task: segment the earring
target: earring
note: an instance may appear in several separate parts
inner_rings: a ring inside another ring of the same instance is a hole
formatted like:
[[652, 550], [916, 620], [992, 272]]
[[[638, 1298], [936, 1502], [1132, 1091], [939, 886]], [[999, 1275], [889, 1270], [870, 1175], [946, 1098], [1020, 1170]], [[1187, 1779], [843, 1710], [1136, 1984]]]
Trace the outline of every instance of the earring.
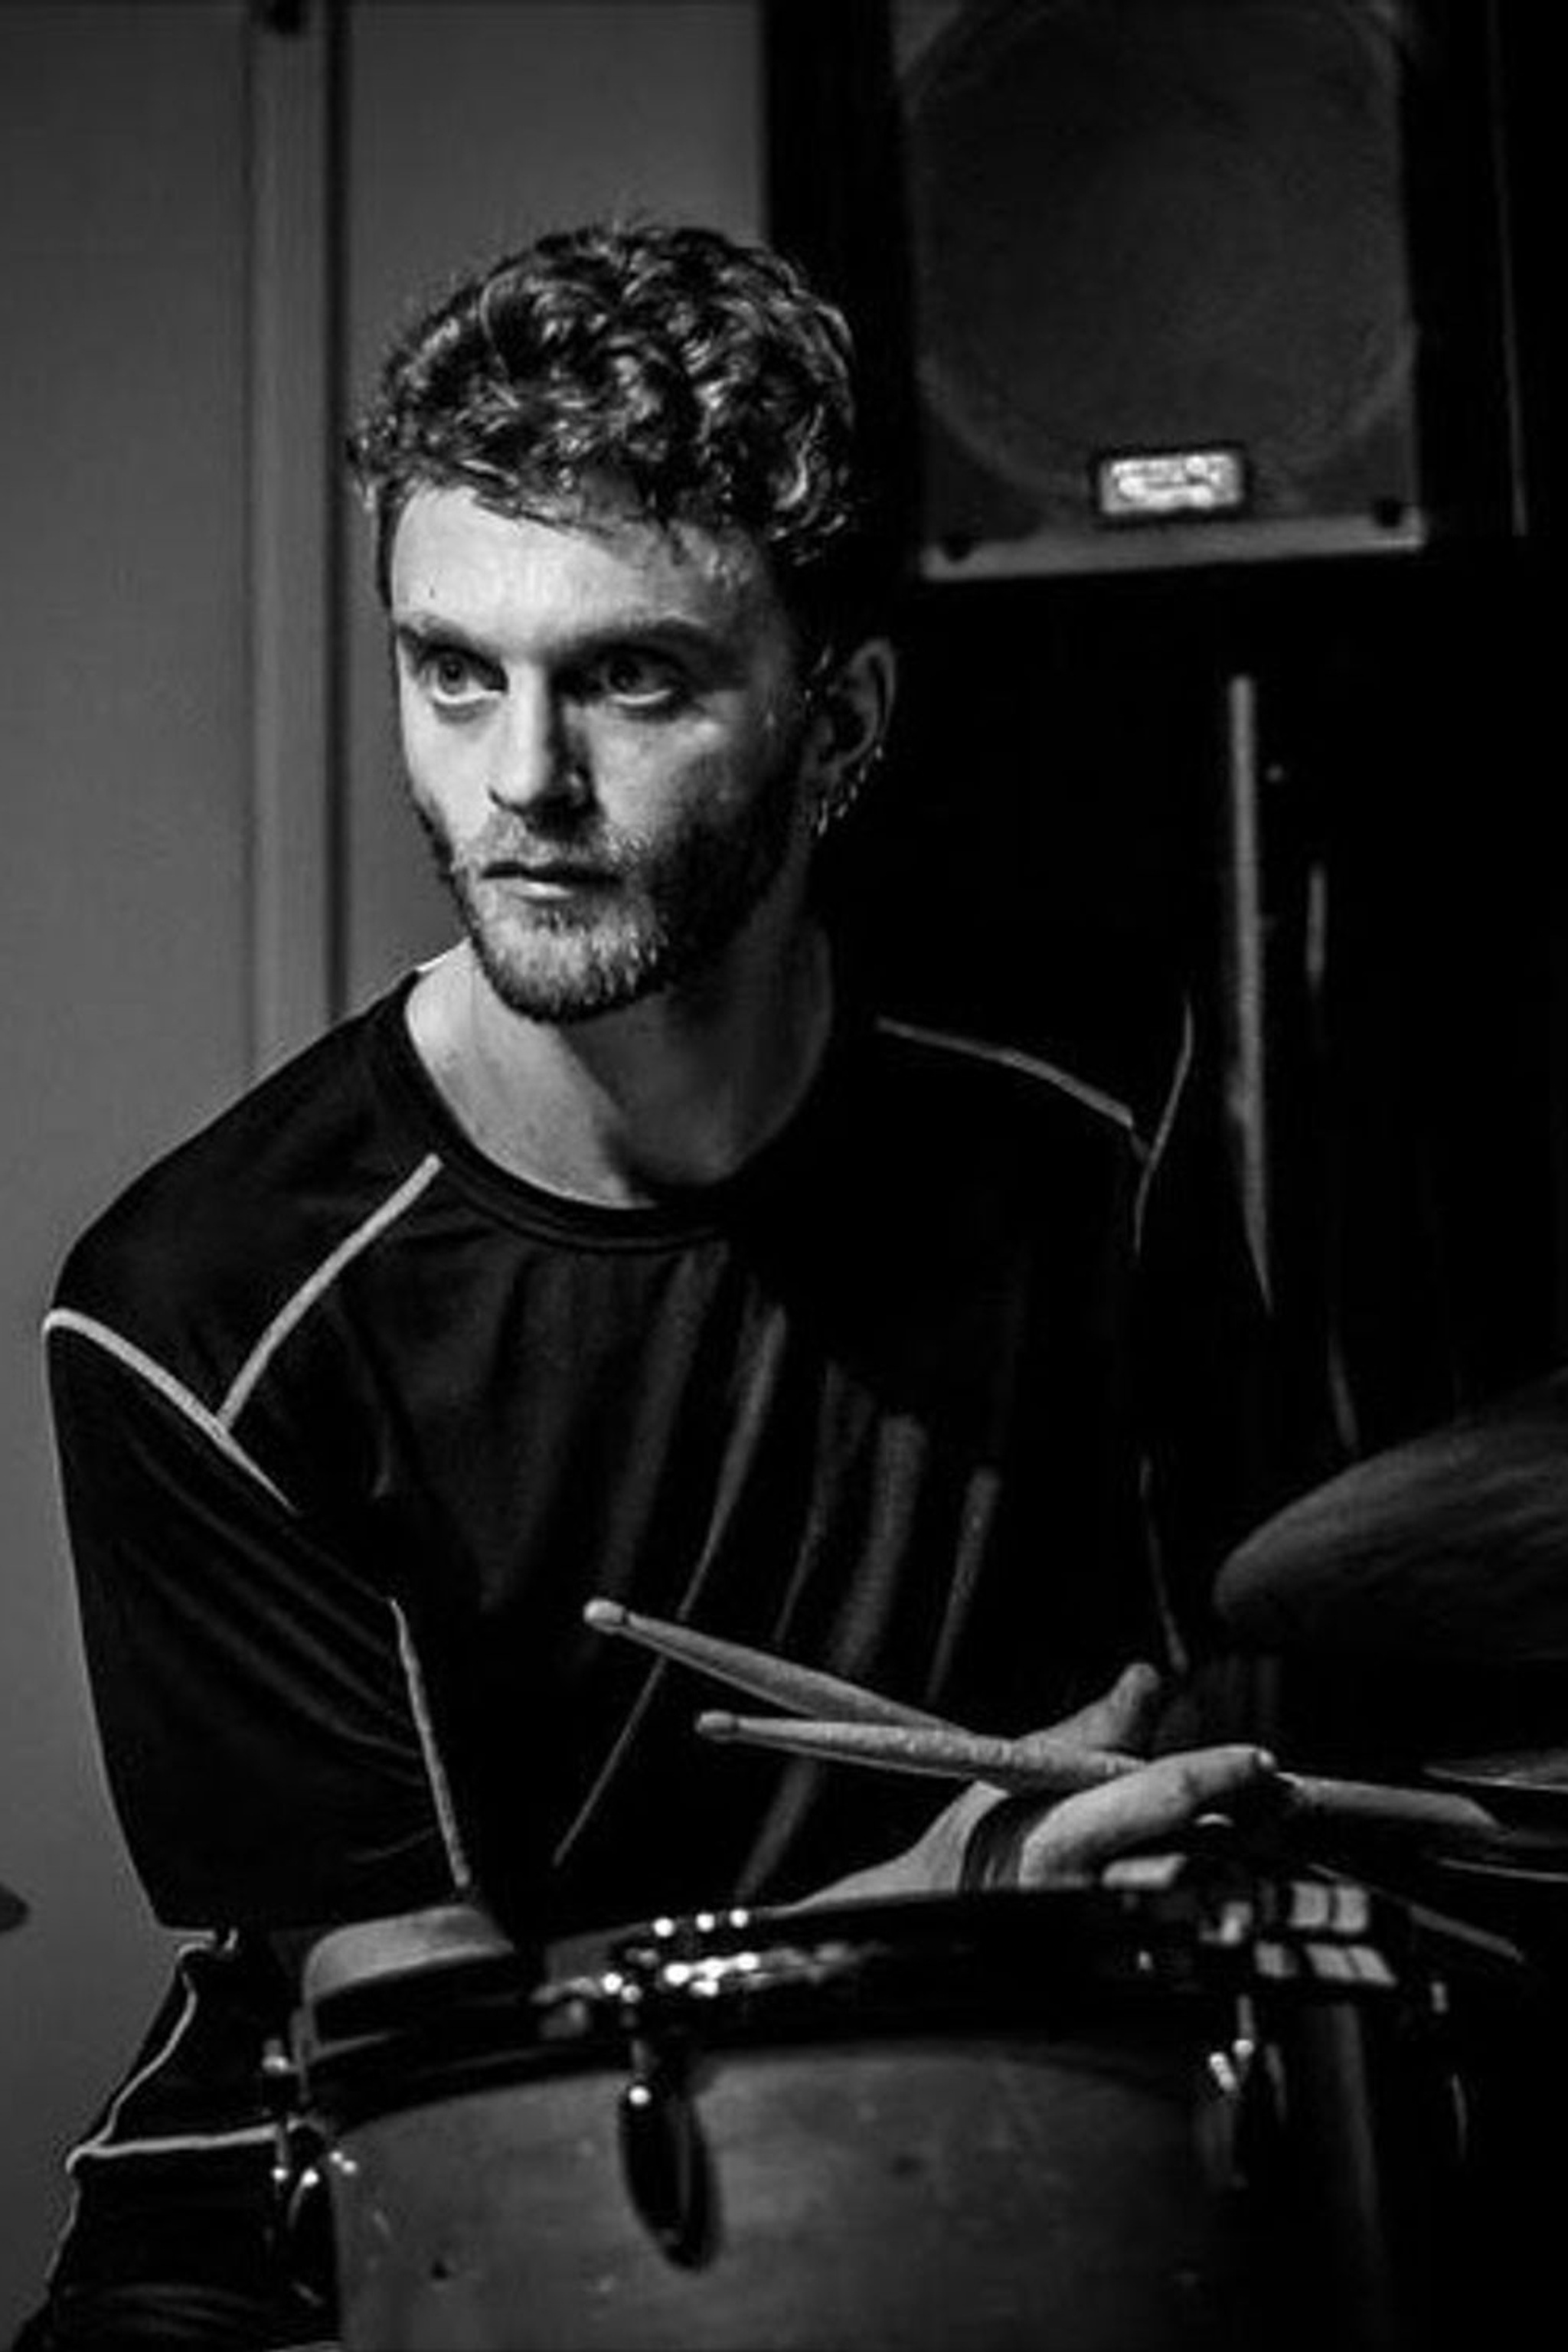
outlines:
[[822, 839], [849, 814], [881, 760], [884, 748], [879, 741], [857, 761], [846, 764], [827, 783], [818, 798], [813, 815], [813, 829], [817, 839]]

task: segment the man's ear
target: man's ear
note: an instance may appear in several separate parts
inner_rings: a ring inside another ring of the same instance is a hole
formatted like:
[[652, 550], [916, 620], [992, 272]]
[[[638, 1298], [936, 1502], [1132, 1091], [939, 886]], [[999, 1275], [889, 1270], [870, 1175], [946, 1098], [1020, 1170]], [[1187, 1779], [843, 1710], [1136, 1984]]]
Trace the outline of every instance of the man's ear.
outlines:
[[853, 804], [883, 751], [897, 688], [897, 656], [891, 643], [881, 637], [868, 638], [834, 663], [813, 693], [814, 709], [806, 745], [804, 777], [812, 793], [814, 822], [818, 834], [826, 832]]

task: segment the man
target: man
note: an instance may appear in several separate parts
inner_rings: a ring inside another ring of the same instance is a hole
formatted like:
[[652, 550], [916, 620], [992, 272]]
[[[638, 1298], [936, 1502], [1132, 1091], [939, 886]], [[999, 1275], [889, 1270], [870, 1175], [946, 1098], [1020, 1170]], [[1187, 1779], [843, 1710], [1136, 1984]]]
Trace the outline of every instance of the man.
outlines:
[[[394, 350], [353, 452], [374, 520], [412, 798], [462, 918], [461, 943], [319, 1044], [142, 1179], [72, 1253], [47, 1327], [63, 1475], [106, 1760], [134, 1857], [161, 1917], [201, 1933], [134, 2072], [72, 2161], [79, 2208], [55, 2277], [47, 2342], [274, 2342], [319, 2332], [321, 2318], [289, 2297], [268, 2239], [258, 2053], [288, 2016], [298, 1950], [324, 1927], [474, 1898], [521, 1941], [697, 1905], [1036, 1883], [1179, 1825], [1268, 1777], [1247, 1746], [1169, 1757], [1108, 1791], [1004, 1813], [983, 1788], [942, 1806], [921, 1783], [706, 1748], [691, 1734], [699, 1689], [584, 1623], [594, 1594], [819, 1665], [980, 1728], [1021, 1729], [1081, 1706], [1131, 1658], [1172, 1654], [1173, 1616], [1239, 1520], [1215, 1486], [1230, 1440], [1211, 1358], [1153, 1352], [1189, 1426], [1173, 1444], [1138, 1334], [1195, 1306], [1244, 1354], [1253, 1310], [1222, 1244], [1186, 1246], [1141, 1280], [1180, 1169], [1106, 1098], [1010, 1057], [879, 1022], [859, 1001], [815, 913], [811, 857], [880, 752], [894, 691], [894, 654], [878, 632], [845, 326], [782, 261], [695, 227], [555, 236], [467, 281]], [[1139, 1667], [1077, 1721], [1077, 1736], [1129, 1747], [1144, 1736], [1154, 1677]], [[1169, 1502], [1157, 1573], [1145, 1503]]]

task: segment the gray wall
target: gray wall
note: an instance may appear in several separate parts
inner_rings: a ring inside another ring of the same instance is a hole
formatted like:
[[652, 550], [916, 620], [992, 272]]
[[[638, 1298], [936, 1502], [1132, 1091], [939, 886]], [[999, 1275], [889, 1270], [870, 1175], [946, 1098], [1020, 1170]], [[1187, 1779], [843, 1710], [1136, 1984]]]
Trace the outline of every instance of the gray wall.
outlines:
[[[289, 996], [289, 929], [276, 909], [276, 749], [290, 723], [289, 675], [269, 662], [257, 598], [288, 610], [290, 533], [307, 568], [320, 516], [296, 520], [258, 453], [289, 414], [289, 387], [257, 390], [257, 270], [311, 266], [257, 218], [257, 205], [300, 199], [252, 168], [269, 41], [237, 0], [11, 0], [0, 11], [0, 697], [5, 821], [0, 871], [0, 1498], [8, 1608], [0, 1655], [0, 1877], [31, 1905], [28, 1923], [0, 1941], [0, 2337], [33, 2302], [65, 2203], [58, 2156], [123, 2067], [163, 1983], [169, 1950], [128, 1872], [105, 1793], [83, 1685], [37, 1369], [37, 1325], [69, 1235], [139, 1166], [238, 1089], [277, 1044], [268, 1006]], [[350, 13], [349, 321], [356, 377], [393, 317], [470, 257], [589, 210], [645, 208], [755, 227], [760, 207], [756, 22], [751, 0], [359, 1]], [[337, 636], [300, 657], [348, 659], [348, 862], [325, 900], [343, 927], [333, 951], [356, 999], [444, 937], [446, 922], [396, 795], [374, 607], [357, 575]], [[329, 836], [310, 816], [328, 782], [296, 764], [287, 770], [293, 844]], [[320, 457], [287, 446], [294, 488]]]
[[63, 2203], [58, 2156], [142, 2031], [165, 1969], [163, 1947], [129, 1876], [104, 1796], [87, 1716], [41, 1410], [36, 1328], [65, 1240], [157, 1143], [212, 1108], [244, 1077], [247, 1045], [243, 282], [234, 265], [243, 226], [243, 56], [232, 16], [179, 5], [54, 7], [40, 1], [0, 16], [0, 753], [5, 802], [0, 884], [0, 1503], [6, 1600], [0, 1671], [0, 1875], [33, 1906], [29, 1924], [0, 1940], [0, 2324], [20, 2315]]

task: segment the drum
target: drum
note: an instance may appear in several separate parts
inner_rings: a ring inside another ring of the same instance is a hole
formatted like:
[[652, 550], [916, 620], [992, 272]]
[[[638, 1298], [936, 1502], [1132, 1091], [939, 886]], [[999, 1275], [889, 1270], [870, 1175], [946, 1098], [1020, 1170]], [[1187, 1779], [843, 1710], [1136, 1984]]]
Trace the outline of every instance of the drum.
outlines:
[[342, 1930], [311, 1956], [293, 2054], [299, 2123], [317, 2136], [330, 2188], [344, 2347], [783, 2351], [792, 2347], [1045, 2347], [1056, 2352], [1166, 2352], [1166, 2347], [1385, 2347], [1419, 2342], [1430, 2298], [1413, 2252], [1438, 2243], [1453, 2114], [1433, 2038], [1436, 2008], [1406, 1964], [1399, 1916], [1345, 1881], [1254, 1881], [1167, 1857], [1122, 1865], [1112, 1885], [656, 1920], [531, 1967], [476, 1914], [441, 1913], [413, 1937]]

